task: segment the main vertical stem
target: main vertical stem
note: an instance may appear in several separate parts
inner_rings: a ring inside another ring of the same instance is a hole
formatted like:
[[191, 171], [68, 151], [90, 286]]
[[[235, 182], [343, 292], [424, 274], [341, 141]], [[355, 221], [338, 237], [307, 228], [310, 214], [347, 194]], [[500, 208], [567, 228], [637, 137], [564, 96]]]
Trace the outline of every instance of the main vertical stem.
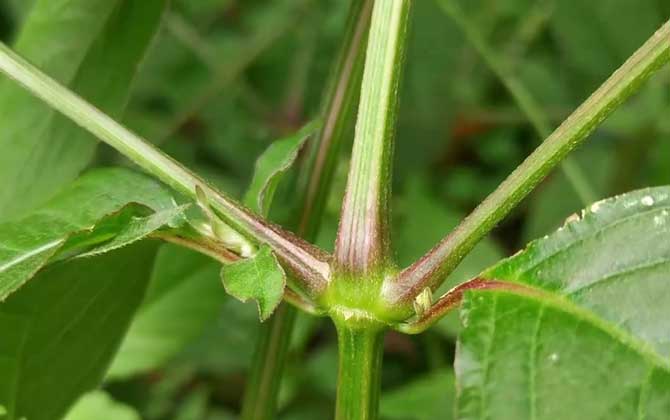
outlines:
[[339, 358], [338, 384], [335, 420], [373, 420], [377, 418], [381, 383], [382, 362], [383, 354], [383, 329], [367, 326], [352, 326], [345, 323], [336, 323], [338, 339]]
[[[324, 123], [317, 137], [310, 142], [309, 158], [301, 170], [301, 182], [297, 189], [301, 208], [294, 223], [298, 236], [313, 242], [317, 236], [323, 212], [342, 144], [348, 140], [348, 127], [357, 103], [364, 59], [364, 53], [373, 0], [352, 0], [342, 46], [326, 92], [321, 113]], [[275, 418], [277, 409], [277, 395], [280, 388], [294, 324], [297, 314], [296, 309], [283, 302], [273, 316], [261, 329], [257, 340], [253, 362], [244, 398], [241, 419], [246, 420], [266, 420]]]

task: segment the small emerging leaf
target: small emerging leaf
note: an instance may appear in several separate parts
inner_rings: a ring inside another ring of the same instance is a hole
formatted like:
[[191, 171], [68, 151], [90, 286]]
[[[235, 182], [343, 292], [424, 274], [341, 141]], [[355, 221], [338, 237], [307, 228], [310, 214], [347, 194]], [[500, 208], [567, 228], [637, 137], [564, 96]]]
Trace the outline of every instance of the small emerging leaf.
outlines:
[[252, 299], [257, 301], [261, 321], [267, 320], [281, 301], [286, 283], [286, 277], [285, 272], [268, 246], [262, 246], [255, 256], [223, 267], [221, 273], [224, 286], [228, 293], [243, 302]]
[[195, 189], [198, 206], [207, 218], [211, 232], [215, 239], [221, 242], [227, 248], [235, 252], [244, 258], [251, 256], [256, 249], [250, 242], [239, 233], [229, 226], [219, 218], [210, 206], [208, 197], [205, 192], [201, 187], [196, 185]]
[[256, 213], [265, 216], [269, 213], [274, 194], [279, 183], [284, 174], [288, 171], [295, 161], [301, 148], [309, 137], [316, 132], [319, 126], [318, 121], [312, 121], [293, 135], [273, 142], [263, 154], [257, 159], [253, 179], [244, 199], [245, 204]]

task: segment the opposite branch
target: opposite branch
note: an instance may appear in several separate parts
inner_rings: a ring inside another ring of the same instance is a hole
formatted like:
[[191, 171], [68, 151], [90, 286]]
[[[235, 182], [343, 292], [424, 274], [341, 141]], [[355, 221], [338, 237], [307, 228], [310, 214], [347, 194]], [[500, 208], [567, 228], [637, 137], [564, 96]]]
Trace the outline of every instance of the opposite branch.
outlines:
[[670, 60], [670, 22], [664, 25], [558, 128], [478, 207], [449, 235], [418, 261], [406, 269], [384, 286], [384, 298], [390, 304], [402, 303], [406, 314], [411, 314], [411, 301], [427, 287], [435, 289], [481, 239], [502, 219], [572, 150], [579, 144], [627, 98], [633, 93], [657, 70]]
[[0, 71], [21, 85], [33, 94], [100, 139], [179, 192], [192, 198], [196, 199], [196, 187], [201, 187], [211, 204], [223, 221], [249, 239], [269, 245], [289, 270], [299, 279], [303, 281], [307, 293], [316, 296], [325, 288], [330, 274], [330, 269], [327, 255], [315, 247], [274, 225], [254, 215], [239, 204], [213, 188], [193, 173], [143, 139], [136, 135], [30, 64], [0, 42]]
[[410, 0], [376, 1], [373, 11], [361, 91], [361, 97], [350, 170], [342, 210], [336, 245], [335, 258], [340, 269], [358, 274], [368, 274], [386, 265], [389, 257], [388, 229], [391, 168], [392, 155], [398, 97], [398, 86], [403, 62]]

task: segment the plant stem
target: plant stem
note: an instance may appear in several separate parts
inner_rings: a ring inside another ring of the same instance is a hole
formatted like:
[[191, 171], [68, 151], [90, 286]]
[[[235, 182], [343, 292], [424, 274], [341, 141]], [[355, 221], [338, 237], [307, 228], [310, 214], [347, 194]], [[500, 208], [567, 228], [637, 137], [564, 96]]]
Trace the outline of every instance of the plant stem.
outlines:
[[[316, 138], [310, 142], [310, 156], [301, 170], [301, 180], [306, 180], [298, 186], [298, 195], [301, 206], [300, 216], [295, 221], [298, 235], [310, 241], [315, 240], [322, 220], [323, 212], [332, 181], [342, 143], [346, 141], [347, 128], [358, 98], [364, 53], [363, 54], [373, 1], [369, 0], [352, 0], [343, 41], [334, 71], [327, 89], [322, 112], [324, 123]], [[243, 404], [241, 419], [246, 420], [268, 420], [276, 417], [277, 397], [280, 387], [297, 310], [283, 303], [266, 324], [262, 326], [256, 345], [255, 353]]]
[[286, 361], [297, 311], [292, 307], [282, 303], [277, 309], [269, 321], [269, 325], [263, 326], [256, 343], [252, 367], [246, 387], [242, 408], [241, 419], [246, 420], [258, 420], [275, 418], [277, 403], [277, 397], [283, 375], [284, 366]]
[[338, 384], [335, 420], [373, 420], [377, 418], [380, 392], [383, 352], [383, 330], [368, 326], [359, 327], [336, 322], [339, 352]]
[[329, 256], [317, 248], [274, 225], [254, 215], [236, 202], [210, 186], [206, 182], [152, 145], [116, 122], [111, 118], [37, 69], [0, 42], [0, 71], [14, 80], [36, 96], [94, 135], [179, 192], [195, 199], [197, 186], [203, 189], [211, 204], [223, 221], [249, 239], [269, 245], [292, 275], [301, 282], [307, 294], [314, 297], [318, 296], [327, 284], [330, 275]]
[[[470, 42], [488, 66], [502, 82], [521, 110], [527, 117], [540, 139], [547, 138], [551, 133], [550, 124], [540, 105], [526, 88], [521, 81], [502, 61], [478, 30], [475, 24], [466, 16], [457, 2], [450, 0], [440, 0], [439, 2], [443, 9], [461, 28]], [[566, 158], [561, 166], [568, 180], [584, 205], [591, 203], [598, 198], [586, 175], [576, 162], [570, 158]]]
[[335, 250], [335, 259], [340, 270], [359, 275], [378, 273], [388, 265], [390, 257], [388, 231], [392, 156], [398, 98], [398, 88], [403, 61], [410, 4], [410, 0], [375, 1], [373, 11], [361, 91], [361, 95], [350, 170], [342, 210]]
[[502, 219], [572, 150], [579, 144], [627, 98], [633, 93], [656, 71], [670, 60], [670, 21], [664, 25], [558, 128], [479, 206], [450, 234], [419, 260], [384, 285], [383, 294], [388, 305], [402, 311], [407, 316], [412, 314], [412, 300], [427, 287], [435, 289], [481, 239]]
[[365, 55], [363, 53], [367, 39], [373, 0], [353, 0], [351, 4], [345, 35], [335, 69], [322, 106], [323, 124], [317, 138], [309, 144], [309, 157], [302, 169], [303, 173], [310, 174], [299, 188], [303, 195], [302, 200], [304, 204], [298, 225], [298, 230], [304, 238], [312, 238], [316, 236], [321, 217], [339, 157], [339, 151], [347, 139], [347, 129], [359, 98], [361, 77]]

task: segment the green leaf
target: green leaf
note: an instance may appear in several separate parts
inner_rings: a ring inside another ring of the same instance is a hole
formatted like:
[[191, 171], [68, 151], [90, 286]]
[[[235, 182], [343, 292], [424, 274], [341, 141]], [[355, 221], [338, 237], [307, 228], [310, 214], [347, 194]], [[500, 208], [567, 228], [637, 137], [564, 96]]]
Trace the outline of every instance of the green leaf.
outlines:
[[440, 370], [383, 393], [381, 400], [380, 411], [382, 418], [390, 420], [394, 419], [403, 420], [432, 420], [436, 419], [447, 420], [453, 418], [455, 387], [453, 370]]
[[670, 187], [658, 187], [640, 190], [595, 203], [580, 216], [574, 215], [556, 233], [532, 243], [522, 252], [497, 264], [483, 273], [481, 277], [527, 284], [567, 296], [575, 302], [653, 345], [659, 353], [665, 356], [670, 355], [670, 335], [667, 329], [667, 321], [670, 317], [670, 288], [668, 284], [668, 271], [670, 264]]
[[65, 417], [64, 420], [89, 420], [93, 419], [100, 420], [140, 420], [140, 416], [134, 409], [130, 407], [115, 401], [104, 391], [95, 391], [83, 396], [72, 408]]
[[650, 349], [625, 333], [565, 300], [552, 298], [523, 296], [505, 292], [468, 292], [464, 301], [462, 312], [464, 328], [459, 340], [455, 365], [458, 387], [457, 418], [464, 420], [475, 419], [516, 420], [520, 419], [551, 420], [596, 419], [666, 419], [670, 405], [670, 369], [667, 360], [661, 358]]
[[214, 324], [225, 299], [225, 294], [218, 279], [220, 267], [218, 263], [204, 256], [189, 250], [168, 244], [161, 247], [155, 262], [149, 289], [142, 305], [138, 311], [110, 369], [107, 378], [113, 380], [122, 379], [145, 372], [160, 366], [174, 357], [189, 343], [202, 334], [206, 326]]
[[[145, 176], [123, 169], [104, 169], [88, 173], [62, 191], [45, 205], [18, 221], [0, 224], [0, 302], [30, 279], [41, 268], [60, 252], [71, 254], [88, 246], [111, 241], [92, 252], [99, 253], [120, 247], [143, 237], [161, 227], [160, 223], [168, 224], [174, 221], [184, 207], [177, 207], [169, 191], [159, 183]], [[152, 217], [132, 218], [136, 216], [146, 216], [149, 211], [159, 212]]]
[[60, 418], [71, 404], [83, 393], [96, 387], [100, 382], [128, 326], [136, 308], [140, 305], [148, 282], [150, 266], [145, 263], [154, 257], [156, 247], [152, 244], [137, 244], [94, 259], [79, 259], [56, 265], [41, 273], [31, 282], [0, 304], [0, 328], [3, 338], [0, 344], [0, 404], [6, 407], [9, 414], [6, 420], [16, 420], [23, 417], [33, 420], [51, 420]]
[[[15, 46], [16, 50], [46, 72], [75, 91], [112, 117], [119, 118], [125, 106], [135, 73], [158, 26], [167, 0], [151, 0], [139, 2], [131, 0], [41, 0], [35, 5]], [[3, 117], [3, 129], [0, 133], [0, 145], [4, 151], [0, 157], [0, 177], [4, 186], [0, 192], [0, 219], [17, 218], [24, 212], [44, 203], [56, 192], [73, 180], [92, 161], [97, 143], [93, 137], [10, 81], [3, 79], [0, 83], [0, 113]]]
[[263, 154], [256, 161], [254, 176], [244, 199], [245, 204], [256, 213], [266, 216], [269, 212], [273, 197], [277, 187], [283, 176], [291, 167], [295, 161], [300, 150], [308, 138], [316, 132], [319, 127], [319, 121], [313, 121], [304, 126], [301, 130], [290, 136], [273, 142]]
[[252, 299], [257, 301], [260, 319], [263, 321], [270, 317], [274, 310], [281, 302], [286, 284], [286, 274], [269, 247], [264, 244], [255, 256], [223, 267], [221, 271], [221, 275], [225, 289], [231, 295], [243, 302]]

